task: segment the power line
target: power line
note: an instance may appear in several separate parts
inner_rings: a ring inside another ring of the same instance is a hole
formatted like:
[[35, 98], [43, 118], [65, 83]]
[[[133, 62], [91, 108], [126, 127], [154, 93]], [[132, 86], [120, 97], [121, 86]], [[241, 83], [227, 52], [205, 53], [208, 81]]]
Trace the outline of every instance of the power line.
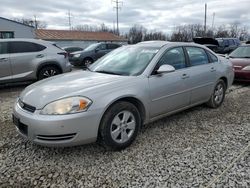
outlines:
[[114, 9], [116, 10], [116, 14], [117, 24], [117, 35], [119, 35], [119, 10], [121, 10], [121, 6], [123, 3], [123, 2], [118, 0], [114, 0], [111, 2], [115, 3]]

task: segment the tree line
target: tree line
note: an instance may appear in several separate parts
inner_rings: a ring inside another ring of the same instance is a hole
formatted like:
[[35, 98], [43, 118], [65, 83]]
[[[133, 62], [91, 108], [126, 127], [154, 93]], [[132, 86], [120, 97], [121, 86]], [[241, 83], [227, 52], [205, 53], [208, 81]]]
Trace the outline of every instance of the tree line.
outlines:
[[[226, 25], [222, 25], [215, 27], [207, 27], [206, 31], [204, 30], [204, 26], [200, 24], [189, 24], [176, 26], [173, 30], [171, 34], [167, 34], [161, 31], [153, 30], [147, 30], [144, 26], [136, 24], [131, 27], [126, 33], [121, 35], [127, 39], [129, 44], [134, 44], [142, 41], [157, 40], [163, 40], [181, 42], [189, 42], [193, 41], [193, 38], [198, 37], [226, 38], [238, 38], [243, 41], [248, 39], [249, 34], [247, 26], [242, 25], [238, 22], [230, 24]], [[109, 27], [103, 23], [98, 26], [96, 25], [87, 25], [89, 24], [82, 25], [78, 25], [72, 28], [72, 30], [84, 31], [89, 32], [107, 32], [117, 34], [116, 30]], [[26, 19], [16, 19], [16, 21], [32, 26], [38, 29], [43, 29], [47, 27], [47, 23], [38, 20]]]

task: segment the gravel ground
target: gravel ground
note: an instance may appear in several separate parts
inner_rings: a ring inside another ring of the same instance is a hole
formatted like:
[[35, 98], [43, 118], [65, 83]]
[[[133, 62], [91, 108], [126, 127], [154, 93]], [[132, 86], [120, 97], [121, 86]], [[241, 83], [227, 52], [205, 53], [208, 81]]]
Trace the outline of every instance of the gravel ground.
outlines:
[[224, 104], [218, 109], [210, 109], [202, 105], [163, 119], [145, 126], [135, 143], [125, 150], [118, 152], [110, 152], [96, 144], [67, 148], [49, 148], [35, 145], [17, 135], [15, 128], [11, 121], [11, 114], [13, 102], [24, 86], [15, 86], [0, 89], [0, 187], [250, 187], [250, 85], [237, 84], [231, 87], [226, 96]]

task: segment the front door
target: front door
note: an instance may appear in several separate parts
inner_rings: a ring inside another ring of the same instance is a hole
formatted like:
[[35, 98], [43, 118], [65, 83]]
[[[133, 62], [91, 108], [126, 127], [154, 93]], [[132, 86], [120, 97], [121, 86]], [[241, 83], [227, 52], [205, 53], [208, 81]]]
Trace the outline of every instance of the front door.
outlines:
[[175, 47], [165, 52], [156, 66], [155, 70], [157, 70], [161, 65], [166, 64], [172, 65], [176, 70], [173, 72], [161, 74], [154, 72], [152, 74], [149, 78], [149, 82], [151, 102], [150, 107], [150, 114], [151, 118], [181, 109], [189, 105], [190, 99], [190, 92], [188, 84], [189, 74], [188, 76], [186, 60], [183, 49], [182, 47]]

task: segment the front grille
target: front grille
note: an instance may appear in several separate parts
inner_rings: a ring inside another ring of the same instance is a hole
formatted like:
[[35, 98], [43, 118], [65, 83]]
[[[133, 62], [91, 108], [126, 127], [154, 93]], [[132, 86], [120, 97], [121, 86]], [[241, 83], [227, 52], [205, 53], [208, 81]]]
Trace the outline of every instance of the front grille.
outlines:
[[36, 108], [23, 102], [20, 100], [19, 99], [19, 104], [21, 108], [32, 113], [34, 113], [36, 109]]
[[75, 138], [73, 137], [77, 134], [75, 133], [70, 133], [72, 134], [57, 135], [37, 135], [36, 138], [40, 140], [49, 141], [60, 141], [69, 140], [73, 138]]

